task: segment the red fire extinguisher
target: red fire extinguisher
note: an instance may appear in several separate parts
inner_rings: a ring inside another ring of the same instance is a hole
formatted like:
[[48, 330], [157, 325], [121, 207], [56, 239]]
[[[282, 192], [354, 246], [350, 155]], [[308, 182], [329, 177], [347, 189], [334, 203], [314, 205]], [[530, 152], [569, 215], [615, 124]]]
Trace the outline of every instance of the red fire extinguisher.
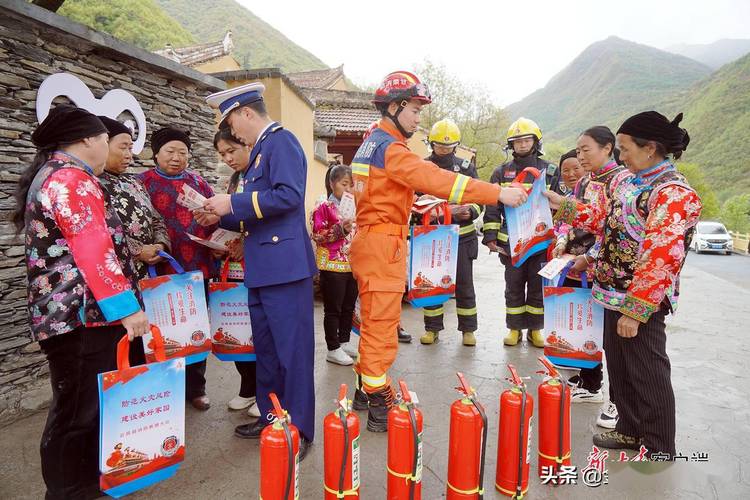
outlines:
[[549, 378], [539, 386], [538, 391], [539, 417], [538, 422], [539, 429], [538, 464], [538, 474], [542, 477], [542, 473], [545, 466], [556, 475], [562, 465], [571, 465], [571, 444], [570, 413], [571, 395], [566, 383], [551, 363], [544, 357], [540, 357], [539, 360], [547, 370], [538, 373], [546, 374]]
[[267, 500], [293, 500], [299, 498], [299, 469], [298, 465], [299, 439], [299, 431], [291, 422], [291, 418], [286, 411], [282, 409], [279, 400], [275, 394], [271, 392], [270, 396], [273, 406], [272, 412], [275, 418], [274, 422], [263, 429], [260, 439], [260, 498]]
[[416, 401], [413, 401], [406, 384], [403, 380], [399, 380], [401, 395], [400, 401], [390, 410], [388, 415], [387, 496], [388, 500], [421, 500], [422, 458], [422, 435], [423, 419], [421, 411], [415, 405]]
[[326, 500], [333, 500], [343, 498], [359, 498], [360, 476], [360, 424], [358, 415], [352, 411], [352, 402], [347, 397], [347, 384], [341, 384], [336, 410], [328, 414], [324, 420], [324, 496]]
[[461, 384], [456, 389], [464, 396], [451, 405], [448, 469], [448, 476], [446, 498], [450, 500], [477, 499], [482, 499], [484, 493], [483, 484], [487, 435], [487, 417], [484, 407], [477, 399], [476, 391], [468, 383], [460, 371], [457, 375]]
[[511, 382], [513, 387], [503, 392], [500, 397], [500, 411], [496, 479], [495, 488], [504, 495], [519, 499], [524, 496], [528, 490], [531, 432], [533, 409], [533, 397], [528, 392], [525, 384], [518, 374], [514, 366], [509, 363], [508, 367], [511, 373], [511, 378], [506, 380]]

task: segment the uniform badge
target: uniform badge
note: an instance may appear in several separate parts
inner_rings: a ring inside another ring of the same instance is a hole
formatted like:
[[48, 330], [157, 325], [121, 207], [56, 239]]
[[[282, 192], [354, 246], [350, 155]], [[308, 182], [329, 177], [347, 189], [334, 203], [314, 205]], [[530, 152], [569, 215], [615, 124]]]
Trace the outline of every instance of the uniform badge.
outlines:
[[258, 167], [261, 160], [261, 158], [262, 154], [260, 152], [256, 158], [255, 166], [256, 168]]

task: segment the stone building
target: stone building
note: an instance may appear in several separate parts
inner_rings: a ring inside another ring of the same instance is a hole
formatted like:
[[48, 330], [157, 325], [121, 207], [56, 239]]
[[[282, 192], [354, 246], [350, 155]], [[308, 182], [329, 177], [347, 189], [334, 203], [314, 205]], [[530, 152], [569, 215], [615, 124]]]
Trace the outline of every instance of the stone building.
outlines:
[[[108, 91], [118, 88], [128, 91], [139, 101], [147, 120], [147, 132], [170, 123], [189, 129], [194, 143], [191, 167], [201, 172], [210, 182], [220, 186], [227, 171], [221, 169], [212, 145], [216, 114], [205, 104], [204, 96], [227, 87], [224, 82], [161, 56], [145, 51], [21, 0], [4, 0], [0, 6], [0, 425], [27, 413], [40, 409], [48, 403], [50, 394], [46, 363], [37, 343], [30, 343], [26, 306], [26, 290], [23, 242], [14, 233], [10, 218], [15, 205], [13, 195], [19, 175], [32, 160], [35, 150], [29, 137], [37, 122], [35, 107], [37, 91], [42, 81], [51, 74], [64, 72], [76, 75], [99, 99]], [[151, 151], [146, 147], [137, 161], [138, 168], [151, 167]]]

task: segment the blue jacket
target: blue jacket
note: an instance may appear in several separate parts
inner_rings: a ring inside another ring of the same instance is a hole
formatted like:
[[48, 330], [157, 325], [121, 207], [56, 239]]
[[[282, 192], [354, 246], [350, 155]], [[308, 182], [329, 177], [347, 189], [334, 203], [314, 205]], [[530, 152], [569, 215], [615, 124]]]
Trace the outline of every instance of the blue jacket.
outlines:
[[289, 283], [314, 276], [317, 272], [311, 241], [306, 228], [305, 205], [305, 192], [307, 173], [307, 165], [303, 150], [296, 137], [277, 123], [273, 123], [263, 133], [252, 149], [248, 166], [241, 179], [242, 192], [231, 195], [232, 213], [221, 218], [220, 226], [226, 229], [241, 232], [244, 238], [244, 253], [246, 269], [244, 282], [246, 287], [252, 288]]

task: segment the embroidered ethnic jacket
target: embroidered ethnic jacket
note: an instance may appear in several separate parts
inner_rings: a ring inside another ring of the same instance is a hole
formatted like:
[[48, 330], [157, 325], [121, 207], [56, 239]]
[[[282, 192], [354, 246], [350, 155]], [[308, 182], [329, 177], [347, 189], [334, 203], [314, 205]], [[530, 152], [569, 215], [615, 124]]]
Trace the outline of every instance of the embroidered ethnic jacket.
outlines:
[[39, 171], [32, 182], [27, 196], [25, 216], [25, 238], [28, 285], [28, 304], [32, 338], [37, 341], [69, 332], [81, 326], [98, 326], [115, 321], [141, 310], [136, 285], [136, 274], [127, 245], [124, 228], [110, 202], [109, 196], [88, 167], [81, 161], [63, 152], [56, 152]]
[[644, 322], [664, 304], [672, 310], [676, 309], [679, 292], [679, 276], [693, 232], [702, 208], [700, 198], [670, 162], [664, 162], [623, 181], [618, 185], [609, 204], [603, 206], [596, 203], [586, 204], [569, 198], [563, 201], [555, 217], [592, 233], [603, 235], [602, 246], [597, 259], [593, 298], [604, 306]]

